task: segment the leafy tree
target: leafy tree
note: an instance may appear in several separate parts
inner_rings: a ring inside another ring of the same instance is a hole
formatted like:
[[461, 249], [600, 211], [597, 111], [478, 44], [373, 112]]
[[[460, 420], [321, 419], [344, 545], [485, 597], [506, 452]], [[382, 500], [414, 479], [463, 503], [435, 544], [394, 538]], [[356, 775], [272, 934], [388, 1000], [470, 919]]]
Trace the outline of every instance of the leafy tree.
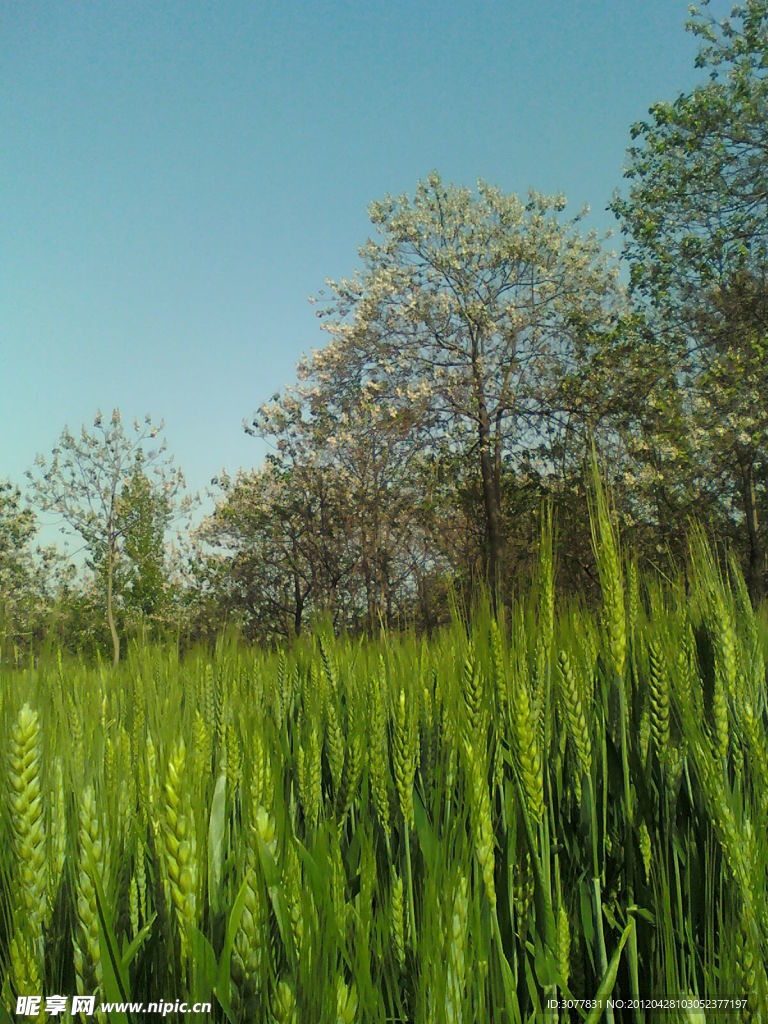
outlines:
[[36, 531], [35, 516], [31, 509], [23, 506], [20, 489], [7, 481], [0, 481], [0, 652], [4, 648], [6, 640], [9, 636], [16, 639], [28, 620], [29, 605], [32, 598], [34, 570], [32, 559], [31, 541]]
[[280, 468], [271, 459], [262, 469], [251, 472], [240, 471], [233, 479], [223, 473], [218, 480], [223, 493], [212, 515], [207, 518], [198, 532], [199, 540], [214, 553], [202, 562], [206, 584], [230, 610], [239, 610], [247, 633], [260, 637], [300, 635], [307, 609], [326, 606], [337, 600], [340, 583], [348, 574], [344, 554], [347, 542], [344, 530], [344, 505], [330, 474], [313, 474], [292, 468]]
[[[628, 196], [616, 198], [612, 207], [622, 223], [634, 292], [647, 301], [657, 340], [664, 345], [677, 387], [685, 397], [685, 415], [677, 438], [667, 437], [663, 465], [654, 471], [658, 477], [671, 478], [689, 463], [689, 497], [697, 499], [710, 488], [723, 513], [733, 520], [739, 506], [746, 536], [749, 587], [754, 600], [762, 593], [765, 562], [765, 530], [759, 519], [760, 490], [766, 474], [765, 445], [768, 422], [768, 388], [764, 373], [768, 322], [768, 67], [768, 1], [748, 0], [719, 25], [707, 16], [706, 3], [693, 8], [689, 29], [703, 41], [696, 65], [710, 74], [705, 82], [673, 101], [653, 104], [649, 120], [632, 126]], [[658, 377], [656, 393], [661, 404], [669, 374]], [[700, 452], [697, 465], [684, 458], [686, 450]], [[650, 451], [658, 449], [651, 436]]]
[[[299, 363], [299, 384], [261, 406], [248, 430], [274, 442], [276, 453], [270, 459], [303, 493], [303, 508], [317, 510], [318, 521], [326, 520], [322, 545], [313, 541], [306, 553], [313, 581], [312, 593], [338, 620], [343, 602], [348, 621], [363, 619], [372, 633], [382, 621], [390, 621], [413, 594], [416, 576], [424, 571], [423, 530], [419, 521], [428, 487], [421, 456], [410, 435], [415, 415], [415, 407], [394, 409], [385, 398], [386, 382], [374, 378], [366, 365], [323, 360], [321, 352]], [[309, 520], [305, 535], [309, 539], [315, 536]]]
[[[683, 556], [687, 549], [686, 530], [689, 517], [711, 511], [712, 503], [704, 488], [706, 462], [691, 430], [689, 396], [681, 380], [674, 355], [655, 332], [643, 309], [629, 309], [617, 320], [615, 330], [603, 336], [602, 344], [594, 345], [563, 384], [564, 400], [573, 414], [562, 443], [563, 485], [583, 475], [574, 472], [576, 461], [583, 458], [585, 434], [596, 441], [611, 477], [625, 534], [642, 557]], [[578, 484], [573, 511], [578, 515], [585, 498]], [[565, 560], [571, 559], [574, 537], [561, 553]], [[591, 563], [588, 546], [577, 545]]]
[[52, 546], [32, 546], [38, 529], [34, 511], [24, 502], [21, 489], [7, 481], [0, 481], [0, 657], [8, 649], [13, 650], [15, 657], [24, 650], [31, 650], [49, 634], [57, 616], [57, 600], [71, 581], [71, 571], [66, 559]]
[[359, 386], [376, 386], [378, 400], [394, 419], [410, 413], [409, 441], [423, 452], [455, 453], [475, 471], [480, 488], [484, 533], [484, 566], [487, 579], [498, 583], [503, 540], [502, 498], [504, 477], [542, 456], [564, 422], [558, 398], [559, 381], [575, 365], [586, 332], [608, 322], [617, 297], [615, 278], [594, 235], [583, 236], [578, 232], [579, 217], [562, 222], [563, 198], [530, 194], [526, 202], [480, 181], [477, 192], [444, 184], [435, 172], [418, 185], [414, 196], [388, 197], [370, 206], [370, 219], [381, 237], [362, 246], [363, 268], [353, 281], [330, 282], [332, 297], [321, 313], [333, 341], [314, 356], [316, 365], [331, 376], [343, 381], [346, 367], [360, 368]]
[[49, 459], [37, 456], [38, 475], [30, 474], [36, 498], [42, 508], [58, 513], [82, 538], [88, 550], [92, 569], [103, 566], [105, 610], [112, 643], [114, 665], [119, 662], [120, 642], [115, 620], [114, 589], [116, 567], [127, 536], [136, 539], [135, 527], [137, 516], [125, 513], [130, 504], [131, 487], [137, 486], [137, 474], [141, 474], [152, 492], [158, 508], [165, 509], [184, 486], [183, 476], [166, 453], [166, 442], [156, 443], [163, 424], [155, 426], [148, 414], [142, 424], [136, 419], [131, 434], [124, 429], [119, 410], [115, 409], [107, 423], [98, 412], [90, 432], [84, 425], [78, 438], [65, 427]]
[[144, 471], [142, 454], [137, 453], [137, 458], [131, 475], [122, 487], [117, 512], [117, 521], [123, 540], [119, 592], [126, 610], [143, 618], [161, 615], [169, 597], [167, 580], [165, 535], [172, 517], [172, 502], [167, 492], [156, 488]]
[[627, 241], [626, 251], [635, 288], [662, 304], [667, 314], [676, 309], [686, 328], [692, 312], [699, 317], [713, 289], [746, 267], [763, 268], [768, 250], [768, 134], [765, 129], [768, 110], [768, 3], [764, 0], [751, 0], [734, 8], [730, 18], [718, 25], [706, 16], [707, 2], [693, 7], [688, 29], [704, 41], [695, 64], [710, 73], [707, 81], [672, 102], [657, 102], [650, 107], [650, 120], [633, 124], [629, 166], [624, 175], [630, 181], [629, 196], [616, 199], [612, 207], [622, 221]]
[[268, 466], [252, 473], [240, 472], [233, 480], [223, 473], [218, 480], [223, 492], [212, 515], [205, 522], [200, 532], [201, 539], [214, 548], [222, 568], [217, 589], [228, 606], [239, 608], [244, 615], [246, 630], [251, 633], [271, 630], [285, 635], [300, 634], [305, 607], [312, 587], [311, 570], [306, 544], [306, 522], [298, 496], [291, 493], [286, 478]]

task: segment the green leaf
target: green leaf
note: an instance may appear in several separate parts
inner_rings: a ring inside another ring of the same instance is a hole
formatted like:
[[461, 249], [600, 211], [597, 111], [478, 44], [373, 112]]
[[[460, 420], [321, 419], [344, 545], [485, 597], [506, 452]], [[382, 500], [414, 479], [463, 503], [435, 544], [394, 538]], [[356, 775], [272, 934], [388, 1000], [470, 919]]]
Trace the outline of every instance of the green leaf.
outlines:
[[295, 848], [304, 864], [305, 870], [310, 880], [312, 892], [318, 896], [327, 889], [327, 884], [325, 878], [316, 861], [308, 850], [298, 839], [294, 839]]
[[[114, 934], [99, 912], [99, 936], [101, 963], [103, 979], [104, 999], [109, 1002], [123, 1003], [129, 1001], [128, 990], [121, 977], [122, 963], [118, 954]], [[128, 1023], [132, 1019], [128, 1013], [110, 1011], [107, 1018], [111, 1021]]]
[[128, 945], [124, 944], [121, 958], [124, 970], [129, 967], [139, 949], [145, 940], [149, 935], [153, 924], [157, 915], [153, 914], [151, 918]]
[[210, 994], [214, 990], [217, 979], [217, 967], [215, 953], [206, 936], [196, 927], [190, 930], [189, 938], [194, 969], [194, 993], [196, 1001], [209, 1001]]
[[212, 800], [208, 834], [208, 889], [210, 905], [214, 913], [219, 913], [221, 909], [220, 898], [222, 867], [223, 845], [226, 821], [226, 772], [221, 772], [217, 780]]
[[259, 857], [267, 886], [268, 892], [284, 947], [292, 968], [295, 964], [295, 952], [289, 911], [282, 887], [282, 878], [280, 870], [266, 843], [257, 835]]
[[554, 952], [545, 948], [538, 935], [535, 939], [534, 969], [537, 980], [540, 986], [545, 989], [550, 986], [557, 983], [559, 978], [559, 973], [555, 957]]
[[529, 957], [525, 957], [525, 976], [528, 992], [535, 1010], [535, 1020], [543, 1020], [543, 1013], [541, 1008], [539, 992], [539, 986], [534, 975]]
[[527, 812], [525, 799], [519, 778], [515, 778], [521, 815], [525, 828], [525, 834], [531, 860], [531, 865], [534, 878], [534, 902], [536, 910], [536, 925], [537, 931], [546, 947], [554, 952], [556, 945], [556, 927], [549, 889], [545, 886], [542, 869], [538, 854], [538, 848], [531, 823]]
[[[105, 999], [110, 1002], [129, 1002], [131, 997], [127, 971], [120, 953], [103, 890], [97, 867], [89, 853], [87, 864], [96, 897], [99, 931], [99, 939]], [[129, 1013], [111, 1013], [108, 1019], [128, 1024], [132, 1019]]]
[[225, 1014], [229, 1020], [233, 1019], [229, 996], [230, 986], [231, 953], [244, 908], [247, 894], [247, 885], [248, 879], [246, 875], [239, 889], [231, 910], [227, 926], [224, 944], [220, 958], [214, 992]]
[[593, 970], [595, 966], [593, 954], [594, 934], [595, 934], [592, 910], [592, 904], [591, 889], [589, 884], [586, 879], [583, 879], [579, 887], [580, 912], [586, 947], [588, 951]]
[[414, 787], [413, 794], [414, 816], [415, 828], [425, 864], [431, 867], [436, 861], [436, 856], [438, 845], [436, 837], [418, 790]]
[[613, 990], [617, 975], [621, 956], [624, 947], [635, 927], [635, 923], [632, 918], [623, 933], [618, 946], [614, 952], [609, 963], [605, 974], [601, 982], [596, 995], [596, 1004], [586, 1018], [586, 1024], [597, 1024], [604, 1012], [604, 1005]]

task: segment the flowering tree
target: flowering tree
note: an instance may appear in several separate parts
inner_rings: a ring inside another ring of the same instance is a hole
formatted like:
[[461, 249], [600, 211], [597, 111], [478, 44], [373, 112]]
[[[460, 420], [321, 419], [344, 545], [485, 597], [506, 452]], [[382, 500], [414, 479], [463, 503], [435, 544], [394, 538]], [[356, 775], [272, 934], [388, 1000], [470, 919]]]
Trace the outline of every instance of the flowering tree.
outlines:
[[16, 636], [24, 620], [28, 617], [26, 613], [32, 591], [33, 568], [31, 542], [36, 531], [35, 518], [33, 511], [23, 506], [19, 488], [6, 481], [0, 481], [0, 654], [3, 650], [7, 636]]
[[706, 360], [696, 377], [693, 395], [693, 420], [698, 432], [706, 438], [713, 471], [723, 500], [740, 512], [747, 540], [747, 580], [752, 598], [756, 602], [763, 596], [765, 564], [765, 525], [759, 520], [758, 491], [765, 495], [766, 451], [768, 444], [768, 282], [757, 280], [749, 273], [734, 274], [728, 283], [717, 288], [712, 300], [714, 313], [706, 327]]
[[[742, 522], [746, 539], [749, 585], [754, 600], [762, 594], [766, 544], [759, 514], [766, 469], [765, 448], [768, 407], [764, 352], [768, 335], [768, 48], [768, 1], [748, 0], [719, 25], [707, 16], [707, 3], [694, 7], [689, 28], [703, 41], [696, 64], [709, 72], [709, 79], [686, 95], [651, 106], [649, 120], [633, 125], [627, 194], [612, 205], [622, 224], [635, 295], [645, 300], [657, 343], [663, 343], [676, 385], [684, 393], [686, 420], [677, 441], [670, 439], [656, 477], [678, 474], [684, 448], [701, 453], [691, 478], [702, 489], [714, 487], [721, 510], [730, 520]], [[660, 376], [656, 392], [662, 402], [665, 380]], [[651, 437], [650, 451], [658, 450]]]
[[394, 421], [407, 414], [410, 447], [460, 455], [466, 466], [474, 466], [481, 485], [487, 578], [495, 584], [499, 578], [502, 543], [502, 473], [542, 448], [542, 438], [563, 426], [562, 408], [558, 401], [558, 385], [568, 368], [572, 369], [586, 333], [608, 319], [616, 297], [615, 275], [608, 267], [595, 235], [581, 236], [577, 219], [562, 222], [563, 199], [531, 193], [526, 201], [481, 182], [476, 192], [444, 184], [436, 173], [418, 185], [414, 196], [388, 197], [370, 206], [370, 217], [380, 236], [361, 247], [363, 267], [355, 280], [329, 283], [332, 298], [320, 312], [332, 341], [315, 356], [315, 366], [330, 379], [343, 380], [353, 366], [360, 386], [369, 388]]
[[183, 476], [166, 453], [166, 442], [156, 443], [163, 424], [153, 425], [149, 414], [142, 423], [136, 420], [130, 433], [125, 430], [119, 410], [115, 408], [108, 422], [97, 412], [91, 431], [83, 426], [79, 436], [74, 435], [65, 427], [49, 459], [37, 456], [38, 474], [30, 474], [35, 496], [41, 508], [55, 512], [82, 537], [88, 551], [92, 568], [103, 566], [106, 616], [112, 640], [114, 665], [119, 662], [120, 642], [114, 616], [114, 580], [118, 557], [126, 538], [135, 526], [137, 505], [133, 502], [134, 513], [129, 512], [131, 487], [139, 471], [150, 484], [152, 493], [163, 508], [171, 502], [184, 486]]

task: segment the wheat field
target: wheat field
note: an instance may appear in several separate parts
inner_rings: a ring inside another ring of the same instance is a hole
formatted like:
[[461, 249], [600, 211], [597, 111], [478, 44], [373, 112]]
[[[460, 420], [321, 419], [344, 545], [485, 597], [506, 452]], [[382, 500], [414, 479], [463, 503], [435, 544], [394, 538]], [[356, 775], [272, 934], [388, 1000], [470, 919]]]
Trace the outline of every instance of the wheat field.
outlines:
[[[551, 519], [544, 517], [537, 581], [498, 619], [486, 601], [428, 640], [406, 633], [369, 639], [335, 638], [323, 627], [288, 651], [260, 652], [223, 637], [212, 654], [134, 645], [120, 669], [52, 656], [0, 671], [0, 1001], [10, 1021], [19, 994], [92, 993], [105, 1000], [211, 1000], [213, 1021], [287, 1024], [415, 1021], [439, 1024], [549, 1020], [767, 1020], [768, 752], [764, 618], [752, 610], [736, 563], [717, 561], [702, 533], [693, 532], [689, 563], [674, 580], [641, 573], [619, 545], [607, 498], [598, 486], [591, 511], [603, 606], [557, 599]], [[118, 1021], [147, 1017], [97, 1010], [96, 1017]]]

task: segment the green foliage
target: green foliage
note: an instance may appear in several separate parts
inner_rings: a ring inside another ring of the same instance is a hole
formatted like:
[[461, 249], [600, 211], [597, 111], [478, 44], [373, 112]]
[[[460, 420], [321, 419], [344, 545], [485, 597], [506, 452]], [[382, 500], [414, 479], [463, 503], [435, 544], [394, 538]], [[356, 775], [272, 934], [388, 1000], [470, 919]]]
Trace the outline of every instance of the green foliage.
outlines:
[[768, 96], [768, 6], [764, 0], [751, 0], [734, 7], [730, 18], [718, 25], [707, 16], [707, 3], [693, 7], [689, 28], [702, 42], [696, 65], [710, 74], [708, 80], [672, 102], [657, 102], [650, 107], [651, 119], [632, 126], [633, 144], [626, 176], [630, 182], [629, 198], [614, 203], [629, 239], [628, 254], [636, 286], [661, 299], [695, 299], [738, 270], [763, 265], [768, 255], [768, 222], [766, 215], [768, 172], [765, 150], [765, 115]]
[[689, 93], [651, 105], [649, 120], [634, 124], [627, 171], [628, 194], [615, 200], [612, 207], [620, 220], [635, 296], [644, 299], [653, 338], [642, 343], [636, 357], [646, 409], [637, 411], [634, 426], [641, 431], [629, 444], [639, 466], [632, 482], [657, 502], [657, 520], [663, 521], [665, 512], [678, 516], [694, 505], [738, 540], [748, 565], [747, 582], [754, 601], [764, 590], [766, 535], [765, 513], [766, 445], [768, 438], [768, 384], [766, 350], [768, 335], [768, 150], [766, 146], [768, 99], [768, 6], [765, 0], [750, 0], [733, 8], [731, 16], [718, 24], [708, 16], [707, 3], [693, 6], [689, 29], [702, 41], [696, 65], [710, 76]]
[[588, 346], [595, 347], [612, 325], [620, 295], [614, 272], [594, 235], [580, 232], [581, 214], [566, 220], [563, 196], [509, 195], [481, 180], [475, 190], [446, 184], [435, 171], [417, 185], [413, 195], [387, 196], [368, 209], [376, 235], [361, 248], [362, 267], [353, 280], [332, 281], [319, 313], [331, 341], [299, 365], [299, 383], [260, 408], [248, 430], [274, 442], [276, 466], [292, 471], [292, 480], [314, 468], [360, 515], [344, 517], [349, 575], [359, 576], [365, 596], [369, 630], [389, 618], [399, 590], [419, 587], [433, 570], [456, 567], [456, 550], [470, 549], [461, 570], [477, 571], [490, 583], [494, 597], [508, 570], [507, 529], [520, 508], [508, 501], [520, 479], [552, 479], [578, 464], [584, 439], [574, 441], [570, 402], [560, 386]]
[[167, 491], [158, 490], [144, 472], [141, 458], [137, 458], [132, 474], [122, 486], [117, 512], [118, 529], [123, 537], [122, 557], [125, 564], [118, 589], [126, 611], [141, 617], [160, 616], [169, 598], [167, 576], [165, 538], [172, 514], [171, 497]]
[[156, 442], [163, 425], [154, 426], [148, 413], [142, 425], [134, 420], [132, 433], [125, 431], [119, 410], [115, 408], [108, 423], [97, 412], [91, 432], [83, 426], [77, 438], [65, 427], [48, 461], [39, 455], [37, 475], [29, 474], [35, 498], [43, 509], [55, 512], [84, 540], [92, 567], [104, 580], [103, 604], [112, 641], [114, 664], [120, 659], [120, 642], [115, 619], [115, 580], [120, 555], [127, 551], [135, 574], [130, 593], [137, 589], [139, 603], [158, 600], [158, 554], [159, 535], [167, 523], [171, 503], [184, 485], [183, 475], [173, 467], [164, 442]]
[[[74, 992], [77, 984], [145, 1000], [169, 990], [178, 998], [214, 1000], [213, 1020], [269, 1024], [275, 1020], [528, 1021], [541, 1016], [550, 997], [743, 997], [757, 1016], [768, 1008], [767, 865], [768, 629], [751, 608], [734, 562], [724, 572], [700, 534], [691, 549], [690, 588], [645, 576], [626, 585], [610, 502], [595, 484], [594, 541], [604, 595], [602, 615], [557, 598], [551, 526], [545, 517], [537, 586], [509, 610], [509, 626], [492, 618], [488, 602], [426, 641], [390, 632], [364, 642], [321, 634], [302, 638], [288, 651], [269, 653], [220, 639], [213, 654], [137, 645], [114, 671], [64, 658], [0, 673], [0, 749], [6, 751], [0, 837], [0, 989], [8, 1006], [22, 987]], [[628, 589], [633, 611], [622, 612]]]
[[24, 628], [25, 620], [29, 614], [28, 602], [32, 587], [32, 565], [30, 543], [36, 529], [34, 513], [22, 505], [20, 490], [6, 481], [0, 481], [0, 655], [3, 651], [8, 637], [21, 639], [17, 634]]
[[0, 481], [0, 659], [18, 660], [39, 646], [51, 622], [50, 610], [57, 596], [67, 587], [71, 574], [62, 556], [52, 547], [32, 547], [37, 530], [36, 516], [30, 506], [24, 502], [21, 490], [7, 481]]

